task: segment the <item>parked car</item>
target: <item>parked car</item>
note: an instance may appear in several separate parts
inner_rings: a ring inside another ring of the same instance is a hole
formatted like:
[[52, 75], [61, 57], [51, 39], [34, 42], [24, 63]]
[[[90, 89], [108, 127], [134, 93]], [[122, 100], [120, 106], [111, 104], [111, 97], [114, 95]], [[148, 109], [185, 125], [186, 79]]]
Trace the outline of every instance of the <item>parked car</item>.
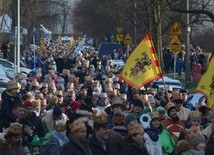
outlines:
[[6, 87], [8, 82], [11, 81], [8, 77], [6, 72], [4, 68], [0, 65], [0, 92], [4, 90]]
[[197, 104], [200, 103], [203, 105], [206, 105], [206, 98], [203, 94], [199, 93], [192, 93], [188, 95], [188, 98], [186, 102], [191, 104], [194, 106], [192, 107], [197, 107]]
[[108, 60], [106, 64], [106, 65], [110, 65], [110, 64], [115, 67], [119, 68], [119, 69], [124, 67], [124, 65], [125, 65], [123, 60], [114, 59], [112, 60]]
[[[0, 59], [0, 65], [4, 67], [5, 71], [10, 75], [8, 76], [14, 77], [15, 73], [15, 69], [16, 65], [12, 62], [9, 61], [5, 59]], [[20, 63], [20, 72], [25, 74], [29, 74], [31, 71], [31, 69], [25, 68], [23, 65], [23, 63]]]
[[[162, 79], [161, 77], [159, 80], [157, 80], [152, 82], [152, 86], [153, 88], [157, 88], [164, 87], [164, 83], [165, 82], [166, 87], [171, 89], [173, 91], [178, 91], [183, 88], [183, 87], [182, 83], [178, 80], [173, 79], [166, 76], [163, 76], [163, 80]], [[163, 81], [164, 80], [164, 82]]]

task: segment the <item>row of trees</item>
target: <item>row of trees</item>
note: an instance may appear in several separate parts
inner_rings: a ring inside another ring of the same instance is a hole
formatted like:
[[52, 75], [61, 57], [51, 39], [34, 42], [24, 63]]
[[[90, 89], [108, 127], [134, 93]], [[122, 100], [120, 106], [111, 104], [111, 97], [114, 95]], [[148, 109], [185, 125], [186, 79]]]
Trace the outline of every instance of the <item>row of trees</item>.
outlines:
[[[67, 1], [49, 0], [20, 0], [20, 7], [21, 13], [20, 11], [21, 17], [21, 26], [22, 28], [26, 28], [28, 31], [27, 40], [26, 44], [29, 45], [32, 40], [32, 36], [36, 28], [41, 24], [47, 27], [51, 25], [57, 24], [61, 24], [62, 26], [62, 34], [65, 29], [65, 23], [66, 17], [64, 17], [68, 14], [70, 14], [71, 10], [66, 8]], [[18, 3], [17, 5], [18, 0], [2, 0], [2, 5], [1, 14], [8, 14], [12, 19], [12, 30], [17, 24], [17, 9]]]
[[[112, 34], [116, 34], [116, 27], [122, 27], [125, 33], [130, 33], [133, 38], [137, 37], [137, 42], [139, 42], [147, 30], [151, 30], [153, 34], [153, 38], [155, 41], [156, 49], [160, 50], [161, 46], [161, 42], [164, 45], [168, 45], [170, 38], [169, 32], [171, 27], [174, 22], [179, 22], [184, 33], [187, 27], [186, 22], [186, 13], [190, 13], [190, 25], [192, 29], [191, 33], [192, 38], [197, 35], [202, 35], [197, 33], [196, 29], [198, 25], [204, 24], [204, 21], [211, 22], [208, 24], [214, 23], [213, 17], [214, 17], [213, 5], [213, 0], [208, 0], [204, 1], [198, 0], [190, 0], [190, 9], [188, 12], [186, 9], [186, 1], [174, 0], [101, 0], [83, 0], [77, 3], [73, 11], [74, 14], [72, 22], [74, 26], [75, 31], [79, 31], [86, 32], [90, 35], [97, 38], [98, 41], [102, 40], [106, 36], [110, 37]], [[213, 47], [204, 44], [208, 51], [212, 50]], [[199, 43], [197, 38], [193, 40], [197, 40], [197, 42], [192, 44], [203, 44], [203, 39]], [[184, 34], [181, 38], [183, 43], [185, 39]], [[137, 34], [134, 33], [137, 28]]]
[[[111, 37], [112, 35], [116, 35], [116, 28], [122, 27], [124, 32], [131, 34], [132, 38], [136, 38], [136, 43], [140, 41], [146, 31], [150, 30], [153, 34], [153, 38], [157, 50], [160, 51], [162, 45], [168, 45], [170, 38], [169, 32], [170, 28], [174, 22], [178, 21], [184, 32], [187, 26], [185, 20], [185, 13], [189, 12], [191, 15], [190, 19], [191, 23], [193, 40], [197, 40], [195, 44], [203, 44], [203, 40], [195, 39], [194, 35], [204, 35], [202, 34], [196, 34], [195, 27], [200, 24], [201, 25], [205, 21], [212, 23], [214, 22], [213, 0], [190, 0], [190, 10], [186, 11], [186, 1], [174, 0], [76, 0], [75, 6], [68, 5], [68, 0], [20, 0], [21, 4], [21, 26], [28, 30], [28, 43], [30, 42], [33, 34], [34, 28], [41, 24], [48, 27], [57, 23], [62, 25], [62, 34], [65, 29], [65, 22], [66, 20], [74, 26], [74, 32], [81, 34], [82, 33], [86, 33], [87, 35], [96, 39], [99, 44], [106, 37]], [[13, 27], [17, 26], [17, 0], [2, 0], [3, 8], [1, 14], [7, 13], [13, 20]], [[204, 44], [209, 52], [214, 47], [206, 47], [211, 44]], [[72, 18], [68, 18], [68, 14], [73, 14]], [[209, 34], [213, 34], [213, 30], [209, 30]], [[184, 36], [181, 38], [184, 43]], [[207, 40], [211, 41], [212, 39]]]

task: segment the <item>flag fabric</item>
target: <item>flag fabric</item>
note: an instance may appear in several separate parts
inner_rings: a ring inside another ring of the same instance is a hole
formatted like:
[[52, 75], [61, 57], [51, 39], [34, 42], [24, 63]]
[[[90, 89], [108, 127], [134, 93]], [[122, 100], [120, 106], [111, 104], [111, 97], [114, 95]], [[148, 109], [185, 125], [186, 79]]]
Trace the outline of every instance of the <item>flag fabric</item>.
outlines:
[[162, 77], [162, 73], [160, 67], [157, 57], [154, 47], [151, 37], [151, 33], [147, 33], [144, 38], [141, 42], [134, 50], [128, 58], [126, 62], [121, 75], [121, 79], [123, 80], [131, 86], [137, 89], [141, 88], [145, 85], [153, 81]]
[[62, 44], [62, 39], [60, 33], [57, 38], [57, 42], [58, 44]]
[[71, 36], [70, 45], [73, 46], [75, 45], [75, 40], [73, 36]]
[[196, 88], [196, 91], [201, 93], [206, 96], [207, 102], [208, 107], [209, 107], [213, 108], [214, 106], [214, 68], [213, 70], [214, 62], [214, 56], [213, 56], [210, 61], [206, 72], [205, 73], [202, 77], [199, 83]]

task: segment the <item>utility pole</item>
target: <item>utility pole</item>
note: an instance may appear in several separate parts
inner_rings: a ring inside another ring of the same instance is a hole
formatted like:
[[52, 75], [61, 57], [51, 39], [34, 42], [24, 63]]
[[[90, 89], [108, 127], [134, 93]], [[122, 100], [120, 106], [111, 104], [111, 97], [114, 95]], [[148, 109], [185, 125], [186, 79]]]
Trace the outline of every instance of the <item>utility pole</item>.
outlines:
[[[186, 65], [185, 70], [185, 75], [186, 87], [187, 87], [189, 82], [191, 81], [190, 68], [190, 31], [191, 31], [189, 19], [189, 13], [187, 13], [186, 16], [186, 49], [185, 47], [186, 51], [186, 55], [185, 56], [186, 58], [185, 67]], [[186, 3], [187, 11], [189, 11], [189, 0], [187, 0]]]

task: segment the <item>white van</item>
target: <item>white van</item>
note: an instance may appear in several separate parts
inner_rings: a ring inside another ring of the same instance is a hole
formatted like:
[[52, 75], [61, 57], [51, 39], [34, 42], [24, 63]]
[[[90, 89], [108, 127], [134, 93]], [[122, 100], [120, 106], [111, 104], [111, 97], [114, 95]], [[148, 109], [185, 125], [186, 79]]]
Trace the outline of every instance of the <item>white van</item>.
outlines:
[[[178, 90], [183, 89], [183, 86], [179, 80], [175, 80], [166, 76], [163, 76], [163, 78], [165, 82], [166, 87], [172, 90], [173, 91], [180, 91]], [[164, 83], [161, 77], [159, 80], [153, 81], [152, 87], [155, 88], [157, 88], [164, 87]]]

